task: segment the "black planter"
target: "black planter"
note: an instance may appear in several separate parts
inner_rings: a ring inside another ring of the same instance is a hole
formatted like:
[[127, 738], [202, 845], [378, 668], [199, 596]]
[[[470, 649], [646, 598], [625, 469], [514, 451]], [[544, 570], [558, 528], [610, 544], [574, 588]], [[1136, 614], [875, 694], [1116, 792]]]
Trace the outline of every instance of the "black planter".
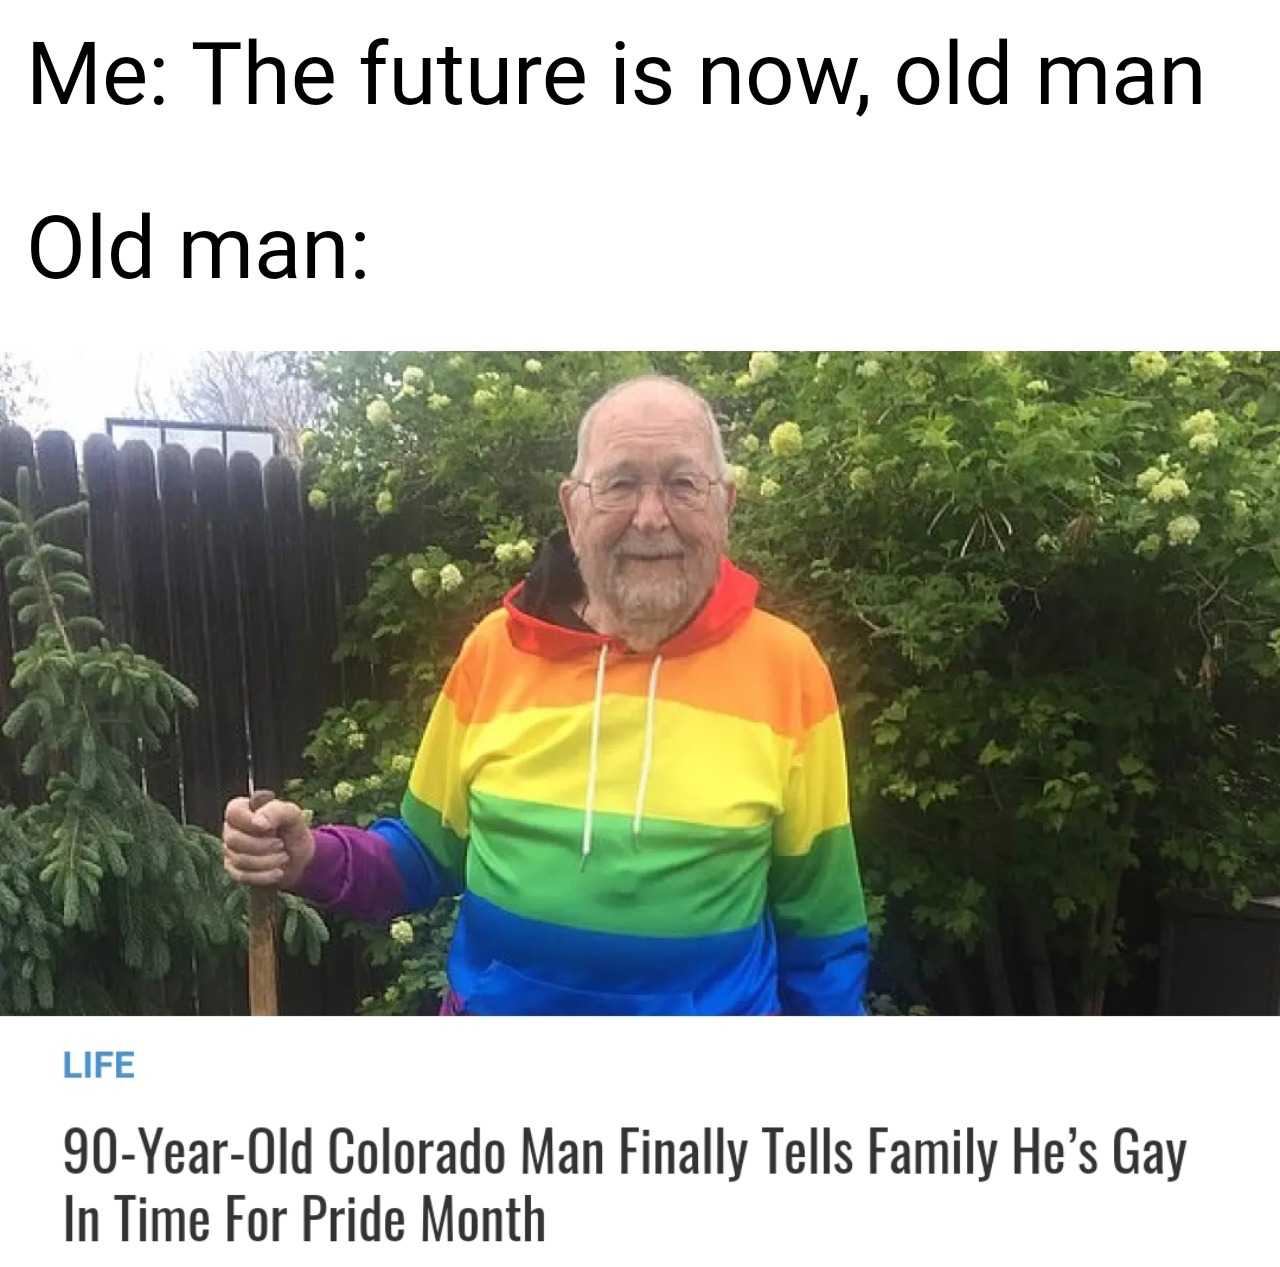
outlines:
[[1159, 1000], [1159, 1013], [1179, 1015], [1280, 1015], [1280, 897], [1256, 898], [1239, 911], [1216, 901], [1178, 893], [1164, 902]]

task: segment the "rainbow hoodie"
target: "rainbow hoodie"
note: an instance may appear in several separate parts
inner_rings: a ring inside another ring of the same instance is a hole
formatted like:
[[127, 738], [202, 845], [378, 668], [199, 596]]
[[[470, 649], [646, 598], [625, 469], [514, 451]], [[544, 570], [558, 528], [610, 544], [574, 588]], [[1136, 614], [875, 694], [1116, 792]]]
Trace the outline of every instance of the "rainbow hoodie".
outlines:
[[794, 626], [755, 607], [757, 581], [724, 559], [713, 594], [692, 622], [651, 654], [633, 653], [622, 641], [595, 633], [567, 613], [578, 573], [548, 546], [554, 584], [534, 602], [531, 573], [466, 639], [430, 715], [398, 818], [379, 820], [369, 831], [323, 827], [300, 891], [322, 904], [373, 921], [428, 907], [444, 895], [462, 894], [447, 973], [463, 1010], [476, 1014], [851, 1014], [861, 1012], [868, 958], [865, 911], [848, 808], [846, 759], [838, 708], [829, 673], [809, 638]]

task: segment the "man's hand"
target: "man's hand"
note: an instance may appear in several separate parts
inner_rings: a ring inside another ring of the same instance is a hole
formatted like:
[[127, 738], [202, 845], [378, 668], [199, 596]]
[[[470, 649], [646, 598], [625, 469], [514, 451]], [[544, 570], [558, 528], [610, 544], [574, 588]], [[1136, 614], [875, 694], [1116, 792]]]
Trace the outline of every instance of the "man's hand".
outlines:
[[249, 797], [231, 799], [226, 807], [222, 836], [224, 851], [224, 868], [235, 882], [252, 885], [292, 888], [311, 862], [315, 849], [314, 838], [306, 824], [302, 808], [289, 801], [273, 800], [256, 811], [250, 809]]

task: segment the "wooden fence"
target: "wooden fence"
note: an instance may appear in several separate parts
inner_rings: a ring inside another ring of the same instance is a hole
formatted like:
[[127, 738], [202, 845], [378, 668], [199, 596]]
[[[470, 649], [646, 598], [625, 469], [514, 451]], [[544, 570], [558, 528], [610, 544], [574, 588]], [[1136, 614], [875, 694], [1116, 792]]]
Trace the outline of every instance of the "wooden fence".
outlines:
[[[0, 495], [13, 500], [19, 466], [34, 471], [42, 511], [88, 497], [89, 517], [59, 530], [58, 542], [85, 553], [98, 614], [111, 636], [158, 660], [196, 692], [200, 708], [182, 711], [178, 731], [146, 766], [146, 789], [182, 820], [218, 835], [226, 801], [254, 786], [276, 788], [303, 772], [301, 755], [309, 733], [327, 708], [370, 693], [370, 675], [332, 662], [342, 609], [361, 595], [371, 546], [356, 526], [313, 513], [300, 495], [295, 468], [286, 458], [272, 458], [262, 468], [254, 456], [203, 449], [192, 458], [181, 446], [164, 445], [156, 456], [143, 441], [129, 441], [118, 452], [107, 435], [89, 437], [78, 469], [72, 438], [60, 431], [42, 431], [35, 441], [21, 427], [0, 427]], [[357, 969], [352, 944], [334, 940], [317, 970], [285, 957], [282, 1011], [349, 1013], [358, 995]], [[30, 638], [30, 630], [15, 624], [0, 573], [0, 716], [8, 715], [13, 654]], [[19, 771], [15, 744], [0, 741], [0, 800], [24, 804], [41, 793]], [[247, 1011], [241, 972], [230, 989], [195, 991], [193, 1010]]]

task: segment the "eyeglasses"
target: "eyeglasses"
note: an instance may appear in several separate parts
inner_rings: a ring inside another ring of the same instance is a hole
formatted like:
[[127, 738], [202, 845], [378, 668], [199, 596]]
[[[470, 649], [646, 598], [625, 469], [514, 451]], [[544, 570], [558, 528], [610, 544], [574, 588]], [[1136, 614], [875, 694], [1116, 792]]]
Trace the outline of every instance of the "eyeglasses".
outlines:
[[711, 487], [721, 481], [713, 481], [702, 475], [689, 473], [671, 476], [661, 481], [643, 481], [628, 475], [607, 475], [588, 480], [576, 480], [572, 482], [586, 487], [594, 509], [600, 512], [613, 513], [636, 510], [645, 487], [655, 487], [668, 509], [689, 510], [701, 510], [707, 505]]

